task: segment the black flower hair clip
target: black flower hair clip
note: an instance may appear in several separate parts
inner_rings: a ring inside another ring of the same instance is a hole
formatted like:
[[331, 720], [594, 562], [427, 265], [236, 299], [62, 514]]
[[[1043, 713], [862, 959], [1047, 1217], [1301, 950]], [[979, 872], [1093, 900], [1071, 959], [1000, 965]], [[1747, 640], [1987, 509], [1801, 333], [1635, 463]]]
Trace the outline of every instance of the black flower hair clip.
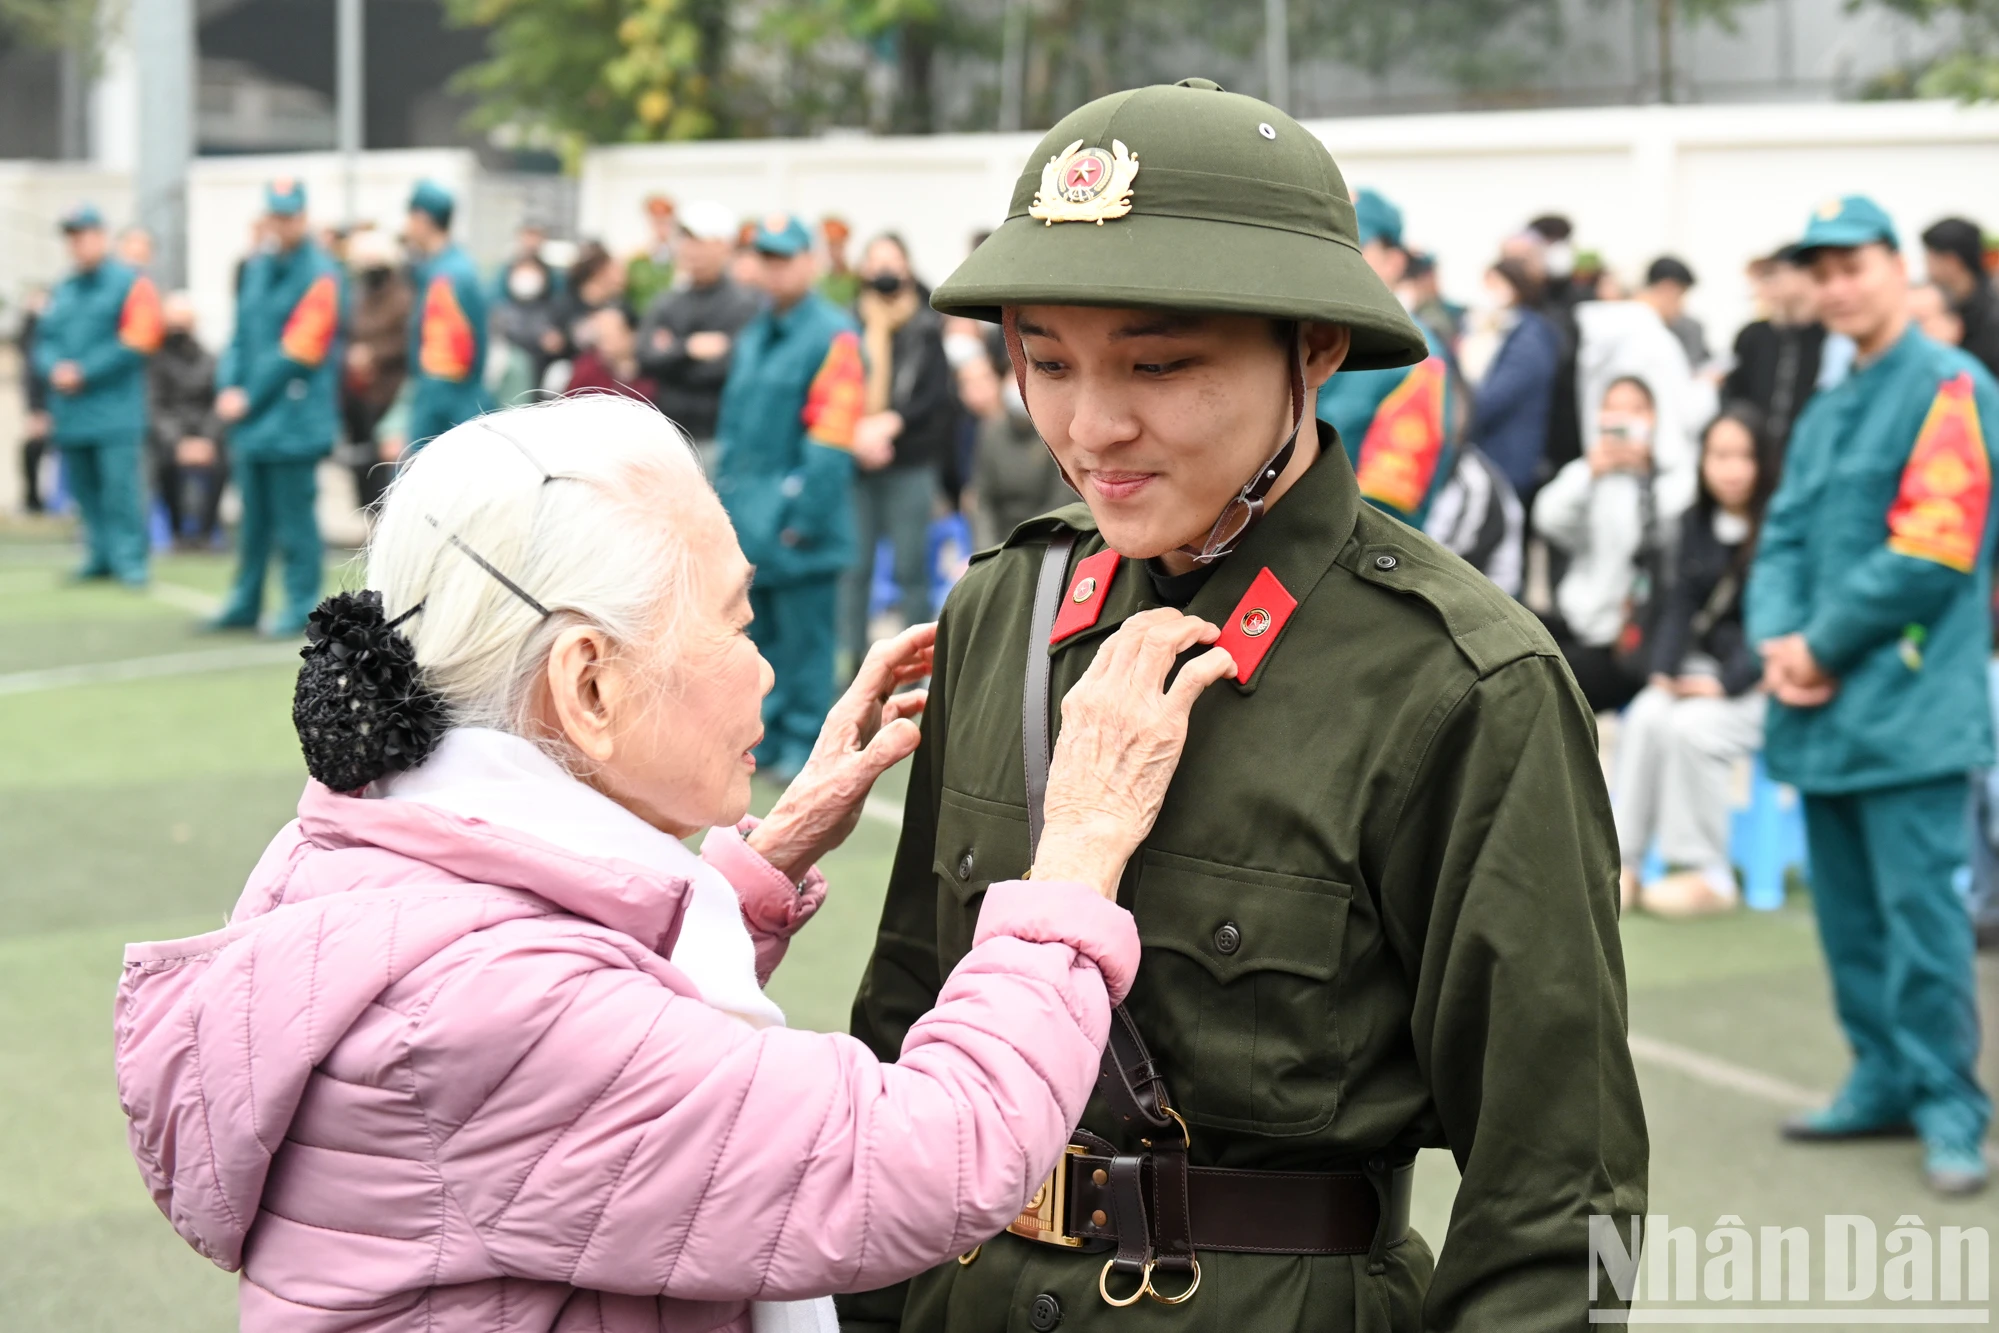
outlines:
[[425, 683], [411, 643], [397, 629], [403, 621], [421, 609], [421, 603], [393, 621], [387, 621], [379, 592], [365, 591], [331, 596], [309, 615], [292, 716], [310, 775], [336, 792], [353, 792], [388, 774], [417, 766], [432, 752], [448, 724], [446, 705]]

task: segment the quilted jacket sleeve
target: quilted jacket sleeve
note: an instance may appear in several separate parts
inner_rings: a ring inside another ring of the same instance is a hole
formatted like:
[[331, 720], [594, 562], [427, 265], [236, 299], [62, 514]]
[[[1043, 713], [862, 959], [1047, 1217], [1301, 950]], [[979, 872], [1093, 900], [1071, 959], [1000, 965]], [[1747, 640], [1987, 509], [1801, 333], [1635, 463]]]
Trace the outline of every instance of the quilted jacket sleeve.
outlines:
[[562, 950], [530, 930], [508, 936], [444, 975], [413, 1027], [411, 1059], [445, 1183], [500, 1273], [601, 1291], [699, 1300], [788, 1299], [891, 1284], [967, 1250], [1003, 1228], [1052, 1167], [1093, 1086], [1112, 1001], [1128, 989], [1140, 952], [1130, 914], [1076, 885], [1015, 883], [990, 889], [975, 946], [945, 984], [935, 1008], [911, 1028], [898, 1064], [884, 1064], [847, 1035], [750, 1028], [686, 995], [606, 941], [578, 939]]
[[733, 828], [713, 828], [704, 840], [701, 855], [729, 881], [741, 902], [743, 918], [753, 940], [759, 985], [766, 984], [787, 951], [790, 938], [817, 912], [825, 897], [827, 885], [823, 875], [814, 867], [802, 883], [795, 884], [747, 845], [746, 838], [760, 821], [750, 816]]

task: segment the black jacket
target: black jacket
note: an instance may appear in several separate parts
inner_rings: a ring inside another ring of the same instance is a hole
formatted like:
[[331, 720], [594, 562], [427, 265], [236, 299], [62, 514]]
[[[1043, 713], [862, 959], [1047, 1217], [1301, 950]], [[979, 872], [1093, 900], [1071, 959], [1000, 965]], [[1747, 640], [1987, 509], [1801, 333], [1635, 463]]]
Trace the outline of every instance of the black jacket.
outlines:
[[956, 377], [946, 355], [942, 339], [943, 320], [929, 305], [929, 292], [920, 288], [920, 303], [916, 313], [893, 335], [890, 408], [903, 416], [903, 429], [894, 442], [893, 466], [928, 466], [942, 471], [952, 460], [961, 408], [957, 395]]
[[1956, 309], [1963, 325], [1962, 348], [1999, 376], [1999, 294], [1988, 279], [1981, 276], [1971, 297]]
[[1757, 407], [1766, 417], [1770, 439], [1780, 449], [1788, 438], [1789, 430], [1815, 389], [1827, 330], [1818, 323], [1799, 326], [1779, 325], [1760, 319], [1742, 327], [1734, 343], [1735, 365], [1724, 381], [1721, 395], [1724, 402], [1747, 402]]
[[[730, 371], [732, 354], [704, 361], [686, 355], [686, 339], [699, 332], [721, 332], [733, 339], [760, 310], [763, 298], [724, 277], [710, 287], [687, 287], [667, 290], [653, 301], [639, 330], [637, 352], [640, 369], [657, 383], [657, 407], [697, 441], [715, 437], [722, 390]], [[656, 334], [670, 335], [669, 345], [663, 350], [655, 348]]]
[[216, 360], [191, 334], [167, 334], [148, 364], [149, 432], [154, 449], [171, 452], [181, 439], [195, 435], [219, 441], [223, 427], [214, 417]]
[[[1743, 627], [1742, 592], [1748, 569], [1739, 544], [1724, 544], [1715, 535], [1710, 515], [1698, 504], [1682, 516], [1676, 556], [1653, 633], [1652, 673], [1676, 676], [1690, 652], [1704, 652], [1721, 664], [1720, 684], [1731, 697], [1752, 688], [1762, 677], [1762, 664]], [[1726, 577], [1731, 585], [1717, 594], [1717, 588]]]

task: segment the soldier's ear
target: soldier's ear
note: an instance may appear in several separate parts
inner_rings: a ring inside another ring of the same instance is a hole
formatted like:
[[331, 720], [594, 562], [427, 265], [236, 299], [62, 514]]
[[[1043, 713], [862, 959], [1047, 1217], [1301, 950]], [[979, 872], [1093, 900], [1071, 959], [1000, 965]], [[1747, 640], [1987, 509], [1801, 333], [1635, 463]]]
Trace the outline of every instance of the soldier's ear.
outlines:
[[1346, 360], [1351, 346], [1351, 330], [1348, 326], [1319, 322], [1302, 322], [1299, 327], [1304, 379], [1307, 387], [1313, 390], [1321, 387]]

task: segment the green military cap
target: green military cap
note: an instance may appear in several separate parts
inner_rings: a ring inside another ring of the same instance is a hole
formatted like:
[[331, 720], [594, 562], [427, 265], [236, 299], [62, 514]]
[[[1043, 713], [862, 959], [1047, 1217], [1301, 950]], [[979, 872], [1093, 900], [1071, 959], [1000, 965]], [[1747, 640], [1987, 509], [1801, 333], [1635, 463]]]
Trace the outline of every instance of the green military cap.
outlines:
[[303, 183], [294, 177], [285, 176], [276, 178], [267, 183], [265, 194], [266, 212], [273, 216], [295, 216], [304, 211], [306, 204], [306, 192]]
[[408, 206], [410, 210], [425, 212], [440, 228], [449, 229], [453, 217], [455, 202], [451, 192], [433, 180], [425, 179], [419, 181], [412, 191]]
[[997, 321], [1002, 305], [1041, 304], [1141, 306], [1329, 322], [1351, 327], [1354, 344], [1344, 368], [1360, 370], [1410, 365], [1428, 355], [1422, 333], [1360, 255], [1355, 211], [1339, 169], [1325, 146], [1288, 115], [1256, 99], [1223, 91], [1209, 80], [1193, 79], [1117, 93], [1084, 105], [1049, 130], [1018, 179], [1005, 222], [937, 289], [932, 304], [943, 313]]
[[1826, 201], [1816, 209], [1795, 249], [1803, 262], [1809, 262], [1814, 251], [1827, 248], [1852, 248], [1879, 241], [1892, 250], [1898, 248], [1898, 238], [1892, 219], [1877, 203], [1863, 195], [1850, 195]]

